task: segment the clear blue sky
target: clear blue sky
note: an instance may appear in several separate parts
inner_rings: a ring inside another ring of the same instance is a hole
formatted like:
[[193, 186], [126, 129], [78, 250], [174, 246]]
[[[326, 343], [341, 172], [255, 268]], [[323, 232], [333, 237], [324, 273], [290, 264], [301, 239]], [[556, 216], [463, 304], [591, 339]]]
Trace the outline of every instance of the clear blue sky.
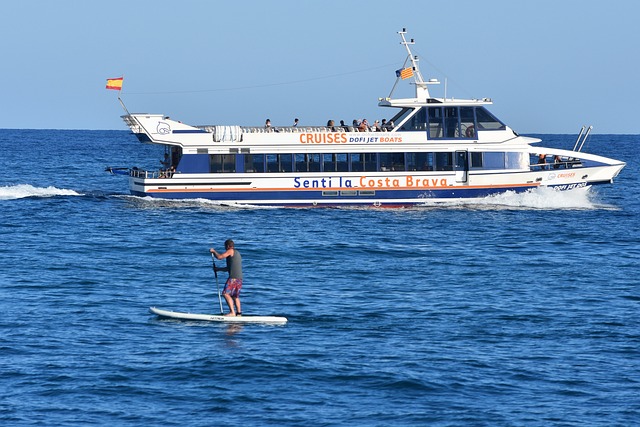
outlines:
[[[491, 97], [495, 104], [490, 110], [519, 133], [577, 133], [583, 124], [593, 124], [595, 133], [640, 133], [637, 101], [640, 97], [640, 35], [637, 22], [640, 12], [640, 0], [567, 0], [333, 1], [279, 1], [111, 0], [107, 1], [59, 0], [4, 0], [0, 39], [2, 43], [0, 75], [4, 84], [1, 99], [0, 128], [125, 129], [116, 91], [105, 90], [106, 78], [125, 75], [122, 97], [130, 112], [161, 113], [190, 124], [262, 125], [267, 117], [276, 125], [290, 125], [295, 116], [304, 124], [321, 125], [329, 119], [350, 121], [355, 118], [382, 119], [393, 112], [377, 107], [377, 99], [388, 95], [405, 55], [396, 32], [405, 27], [416, 42], [415, 51], [421, 58], [421, 69], [425, 78], [447, 79], [447, 95], [460, 98]], [[431, 93], [442, 97], [443, 84]], [[411, 94], [407, 84], [400, 95]]]

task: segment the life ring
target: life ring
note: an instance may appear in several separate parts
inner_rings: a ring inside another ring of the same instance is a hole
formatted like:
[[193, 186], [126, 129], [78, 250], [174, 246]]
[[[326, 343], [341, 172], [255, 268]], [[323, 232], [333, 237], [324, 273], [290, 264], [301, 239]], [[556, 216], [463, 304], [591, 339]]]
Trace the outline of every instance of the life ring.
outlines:
[[473, 138], [475, 135], [475, 129], [474, 125], [471, 125], [467, 127], [465, 131], [465, 136], [468, 138]]

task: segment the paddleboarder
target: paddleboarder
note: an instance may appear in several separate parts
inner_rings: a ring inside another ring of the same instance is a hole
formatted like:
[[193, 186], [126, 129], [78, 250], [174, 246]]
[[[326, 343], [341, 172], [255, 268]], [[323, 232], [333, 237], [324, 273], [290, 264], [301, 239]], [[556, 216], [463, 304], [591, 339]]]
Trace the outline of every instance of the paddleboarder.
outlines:
[[209, 252], [219, 260], [226, 259], [226, 267], [219, 268], [214, 266], [215, 271], [225, 271], [230, 274], [226, 282], [222, 293], [229, 307], [230, 312], [224, 316], [242, 316], [241, 304], [239, 296], [242, 286], [242, 261], [240, 252], [235, 249], [233, 240], [229, 239], [224, 242], [225, 248], [225, 252], [220, 254], [212, 247]]

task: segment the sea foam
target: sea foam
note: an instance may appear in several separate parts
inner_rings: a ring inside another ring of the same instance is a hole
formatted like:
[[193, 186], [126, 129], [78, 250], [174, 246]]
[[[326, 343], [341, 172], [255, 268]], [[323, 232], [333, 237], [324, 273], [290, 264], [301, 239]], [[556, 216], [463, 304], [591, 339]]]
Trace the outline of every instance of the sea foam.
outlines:
[[75, 191], [67, 189], [60, 189], [52, 186], [46, 187], [37, 187], [27, 184], [17, 184], [19, 185], [5, 186], [0, 186], [0, 200], [9, 200], [26, 198], [31, 197], [43, 197], [66, 196], [78, 196], [82, 195]]

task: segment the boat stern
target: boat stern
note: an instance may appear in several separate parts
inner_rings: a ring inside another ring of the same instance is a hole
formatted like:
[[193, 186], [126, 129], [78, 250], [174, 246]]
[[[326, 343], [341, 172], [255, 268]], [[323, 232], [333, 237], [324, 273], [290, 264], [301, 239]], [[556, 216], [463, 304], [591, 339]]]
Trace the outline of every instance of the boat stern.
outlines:
[[212, 141], [212, 134], [203, 129], [188, 125], [178, 121], [173, 120], [166, 116], [159, 114], [142, 114], [132, 113], [121, 117], [139, 141], [147, 143], [175, 145], [183, 146], [194, 145], [201, 145], [206, 143]]

